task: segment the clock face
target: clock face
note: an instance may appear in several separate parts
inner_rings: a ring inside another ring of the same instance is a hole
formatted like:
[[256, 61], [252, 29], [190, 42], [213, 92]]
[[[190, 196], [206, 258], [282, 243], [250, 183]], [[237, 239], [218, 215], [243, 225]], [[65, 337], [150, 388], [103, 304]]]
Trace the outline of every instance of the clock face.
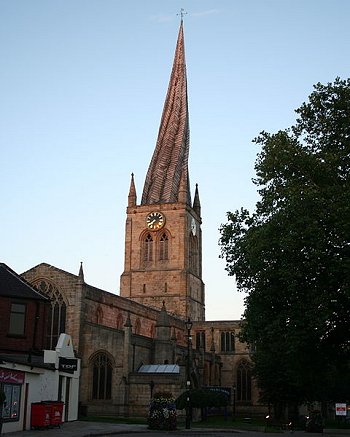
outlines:
[[159, 212], [152, 212], [147, 216], [146, 221], [146, 222], [148, 229], [153, 230], [158, 230], [162, 228], [164, 226], [165, 222], [165, 218], [163, 214]]

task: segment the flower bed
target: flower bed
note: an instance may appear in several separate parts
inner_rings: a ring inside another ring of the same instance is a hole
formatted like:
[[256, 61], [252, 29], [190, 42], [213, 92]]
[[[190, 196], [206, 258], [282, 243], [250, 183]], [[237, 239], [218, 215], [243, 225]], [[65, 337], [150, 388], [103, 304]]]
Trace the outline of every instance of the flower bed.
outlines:
[[170, 392], [160, 392], [155, 394], [151, 402], [149, 412], [148, 421], [149, 429], [160, 430], [172, 430], [176, 429], [176, 409], [175, 400]]

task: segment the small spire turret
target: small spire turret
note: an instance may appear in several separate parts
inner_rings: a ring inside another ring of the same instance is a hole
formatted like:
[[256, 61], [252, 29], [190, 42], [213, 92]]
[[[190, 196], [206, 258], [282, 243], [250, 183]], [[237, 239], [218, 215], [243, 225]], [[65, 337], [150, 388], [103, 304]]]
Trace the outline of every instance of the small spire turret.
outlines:
[[134, 173], [131, 174], [131, 179], [129, 192], [128, 199], [128, 206], [130, 207], [135, 206], [137, 202], [137, 198], [135, 186], [134, 179]]
[[199, 196], [198, 184], [196, 184], [195, 194], [193, 204], [193, 209], [197, 214], [200, 218], [201, 214], [201, 205], [200, 201]]
[[163, 301], [163, 304], [158, 316], [157, 322], [156, 323], [156, 327], [168, 327], [170, 326], [169, 321], [168, 314], [166, 310], [165, 303], [165, 301]]
[[80, 266], [79, 270], [78, 279], [79, 284], [84, 284], [84, 277], [83, 266], [83, 262], [80, 262]]
[[126, 321], [124, 325], [124, 327], [129, 328], [133, 327], [132, 326], [130, 315], [130, 313], [128, 312]]

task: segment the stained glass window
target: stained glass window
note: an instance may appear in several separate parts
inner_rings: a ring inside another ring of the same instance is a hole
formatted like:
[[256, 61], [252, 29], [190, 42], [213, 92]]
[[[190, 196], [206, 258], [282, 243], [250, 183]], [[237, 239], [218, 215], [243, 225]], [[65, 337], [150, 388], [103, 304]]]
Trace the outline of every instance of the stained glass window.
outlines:
[[242, 361], [239, 365], [237, 369], [237, 401], [251, 401], [251, 368], [250, 364], [246, 361]]
[[96, 355], [95, 356], [92, 361], [92, 399], [111, 399], [112, 373], [112, 365], [111, 361], [106, 354], [101, 352]]
[[40, 292], [41, 292], [49, 297], [51, 302], [51, 306], [48, 319], [47, 342], [47, 347], [50, 349], [55, 349], [60, 334], [65, 333], [66, 321], [66, 304], [60, 291], [52, 284], [44, 280], [39, 281], [36, 285]]

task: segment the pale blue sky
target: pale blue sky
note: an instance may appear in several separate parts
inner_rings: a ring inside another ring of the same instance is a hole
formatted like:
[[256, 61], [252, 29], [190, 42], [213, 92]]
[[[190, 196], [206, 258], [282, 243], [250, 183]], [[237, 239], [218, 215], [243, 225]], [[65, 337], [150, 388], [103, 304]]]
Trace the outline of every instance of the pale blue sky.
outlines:
[[85, 278], [88, 283], [111, 292], [119, 292], [119, 277], [123, 270], [125, 213], [131, 172], [135, 173], [137, 193], [141, 197], [145, 174], [154, 148], [172, 64], [179, 23], [178, 11], [185, 7], [185, 37], [191, 134], [190, 157], [190, 173], [192, 188], [198, 183], [202, 205], [203, 231], [203, 278], [206, 285], [206, 319], [239, 319], [242, 312], [243, 295], [235, 291], [234, 279], [226, 276], [223, 260], [219, 259], [218, 228], [226, 219], [226, 211], [246, 207], [253, 209], [258, 196], [251, 181], [258, 147], [250, 142], [262, 130], [272, 132], [289, 127], [295, 120], [295, 111], [311, 92], [313, 84], [332, 82], [336, 77], [349, 78], [350, 16], [350, 0], [127, 0], [0, 0], [0, 113], [1, 187], [0, 234], [1, 260], [20, 273], [43, 261], [76, 274], [81, 260], [84, 264]]

